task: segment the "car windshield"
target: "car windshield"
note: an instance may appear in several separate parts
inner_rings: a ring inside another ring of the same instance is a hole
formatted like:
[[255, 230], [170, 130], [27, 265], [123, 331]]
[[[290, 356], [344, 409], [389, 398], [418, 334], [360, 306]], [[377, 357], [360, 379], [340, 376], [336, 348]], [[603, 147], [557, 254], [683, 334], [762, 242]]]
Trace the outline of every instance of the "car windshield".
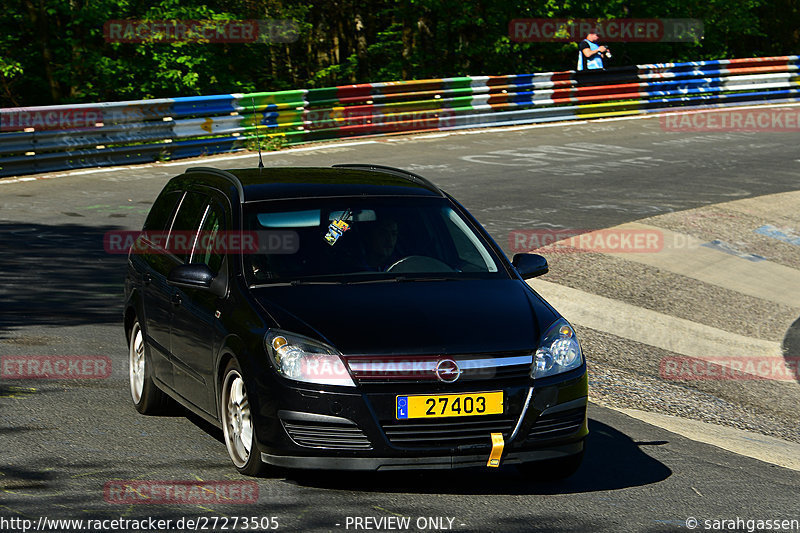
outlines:
[[321, 198], [323, 199], [260, 202], [245, 205], [244, 229], [259, 242], [252, 252], [243, 254], [244, 270], [250, 286], [280, 282], [375, 282], [387, 280], [410, 280], [506, 277], [498, 257], [479, 234], [442, 198]]

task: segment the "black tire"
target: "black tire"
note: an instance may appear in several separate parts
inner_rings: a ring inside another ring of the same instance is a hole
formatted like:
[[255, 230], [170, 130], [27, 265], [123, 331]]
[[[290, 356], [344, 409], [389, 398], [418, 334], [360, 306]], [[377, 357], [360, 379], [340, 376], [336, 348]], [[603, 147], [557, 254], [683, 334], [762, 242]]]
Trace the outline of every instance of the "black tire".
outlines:
[[243, 374], [236, 360], [232, 359], [228, 363], [222, 377], [219, 406], [226, 448], [233, 464], [242, 475], [257, 476], [265, 470], [265, 466], [261, 459], [260, 447], [258, 443]]
[[169, 413], [172, 406], [171, 399], [156, 386], [152, 378], [152, 374], [146, 352], [144, 340], [144, 333], [137, 319], [135, 319], [129, 334], [129, 356], [128, 360], [130, 393], [134, 406], [139, 413], [147, 415], [160, 415]]
[[520, 473], [524, 476], [533, 481], [544, 482], [556, 482], [567, 478], [571, 476], [578, 470], [582, 463], [584, 453], [582, 450], [580, 453], [573, 455], [555, 459], [525, 463], [516, 466]]

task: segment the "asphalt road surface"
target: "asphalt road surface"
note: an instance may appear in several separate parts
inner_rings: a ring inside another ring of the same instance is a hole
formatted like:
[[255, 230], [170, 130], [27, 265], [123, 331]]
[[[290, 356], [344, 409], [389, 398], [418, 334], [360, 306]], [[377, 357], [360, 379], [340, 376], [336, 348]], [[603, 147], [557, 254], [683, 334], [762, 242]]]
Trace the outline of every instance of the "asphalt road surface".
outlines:
[[[216, 517], [217, 522], [203, 522], [209, 530], [232, 529], [234, 516], [259, 517], [259, 523], [287, 531], [673, 531], [697, 524], [696, 530], [748, 530], [747, 520], [800, 519], [799, 472], [691, 440], [595, 404], [591, 405], [586, 460], [576, 475], [560, 484], [542, 484], [523, 477], [512, 467], [446, 472], [356, 474], [277, 472], [255, 480], [239, 476], [231, 466], [219, 431], [178, 409], [172, 417], [139, 416], [130, 404], [127, 379], [127, 351], [120, 321], [125, 257], [104, 252], [102, 235], [111, 230], [139, 230], [150, 205], [166, 181], [187, 166], [249, 167], [257, 164], [254, 156], [85, 172], [0, 184], [0, 355], [87, 355], [107, 357], [112, 367], [108, 379], [66, 380], [0, 380], [0, 531], [22, 531], [25, 519], [45, 530], [79, 530], [78, 525], [44, 527], [38, 519], [169, 519], [174, 530], [180, 518]], [[657, 118], [456, 135], [408, 136], [265, 154], [267, 166], [321, 166], [349, 162], [368, 162], [407, 168], [427, 177], [462, 201], [509, 253], [514, 251], [510, 237], [516, 231], [555, 228], [599, 228], [800, 189], [798, 133], [664, 133]], [[741, 426], [797, 442], [797, 383], [748, 383], [733, 388], [688, 386], [669, 392], [698, 398], [707, 410], [724, 401], [732, 410], [750, 413]], [[186, 503], [118, 503], [108, 488], [135, 479], [142, 487], [196, 481], [231, 481], [247, 493], [250, 503], [236, 505], [223, 500]], [[642, 360], [662, 349], [584, 327], [592, 370], [605, 377], [616, 369], [640, 383], [656, 377], [619, 356], [629, 350]], [[740, 332], [752, 320], [735, 309], [709, 306], [697, 320]], [[602, 389], [597, 392], [610, 403], [640, 407], [647, 388]], [[754, 329], [747, 336], [797, 349], [797, 321], [775, 334]], [[799, 315], [790, 302], [776, 307], [788, 324]], [[768, 302], [746, 300], [755, 310]], [[727, 289], [709, 289], [712, 300]], [[718, 521], [738, 519], [740, 527]]]

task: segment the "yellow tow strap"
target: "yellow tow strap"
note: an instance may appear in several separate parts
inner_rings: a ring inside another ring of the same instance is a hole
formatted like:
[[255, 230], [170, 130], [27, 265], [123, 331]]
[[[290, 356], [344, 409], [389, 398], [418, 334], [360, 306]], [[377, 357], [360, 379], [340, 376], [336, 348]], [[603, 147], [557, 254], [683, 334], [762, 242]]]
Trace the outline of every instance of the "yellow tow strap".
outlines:
[[487, 467], [500, 467], [500, 461], [504, 448], [504, 441], [502, 433], [491, 433], [492, 447], [489, 459], [487, 463]]

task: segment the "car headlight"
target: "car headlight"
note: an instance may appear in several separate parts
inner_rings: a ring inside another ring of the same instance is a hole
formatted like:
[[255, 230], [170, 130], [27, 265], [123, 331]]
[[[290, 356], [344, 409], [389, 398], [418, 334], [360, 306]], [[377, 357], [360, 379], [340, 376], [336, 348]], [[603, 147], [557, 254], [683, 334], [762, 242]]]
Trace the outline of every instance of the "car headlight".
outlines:
[[531, 376], [535, 379], [554, 375], [580, 367], [583, 362], [582, 352], [573, 329], [565, 319], [560, 318], [549, 327], [535, 353], [531, 372]]
[[270, 329], [267, 334], [265, 340], [266, 347], [273, 364], [280, 375], [292, 380], [310, 383], [337, 385], [354, 387], [355, 385], [340, 356], [339, 352], [330, 346], [303, 336], [279, 330]]

